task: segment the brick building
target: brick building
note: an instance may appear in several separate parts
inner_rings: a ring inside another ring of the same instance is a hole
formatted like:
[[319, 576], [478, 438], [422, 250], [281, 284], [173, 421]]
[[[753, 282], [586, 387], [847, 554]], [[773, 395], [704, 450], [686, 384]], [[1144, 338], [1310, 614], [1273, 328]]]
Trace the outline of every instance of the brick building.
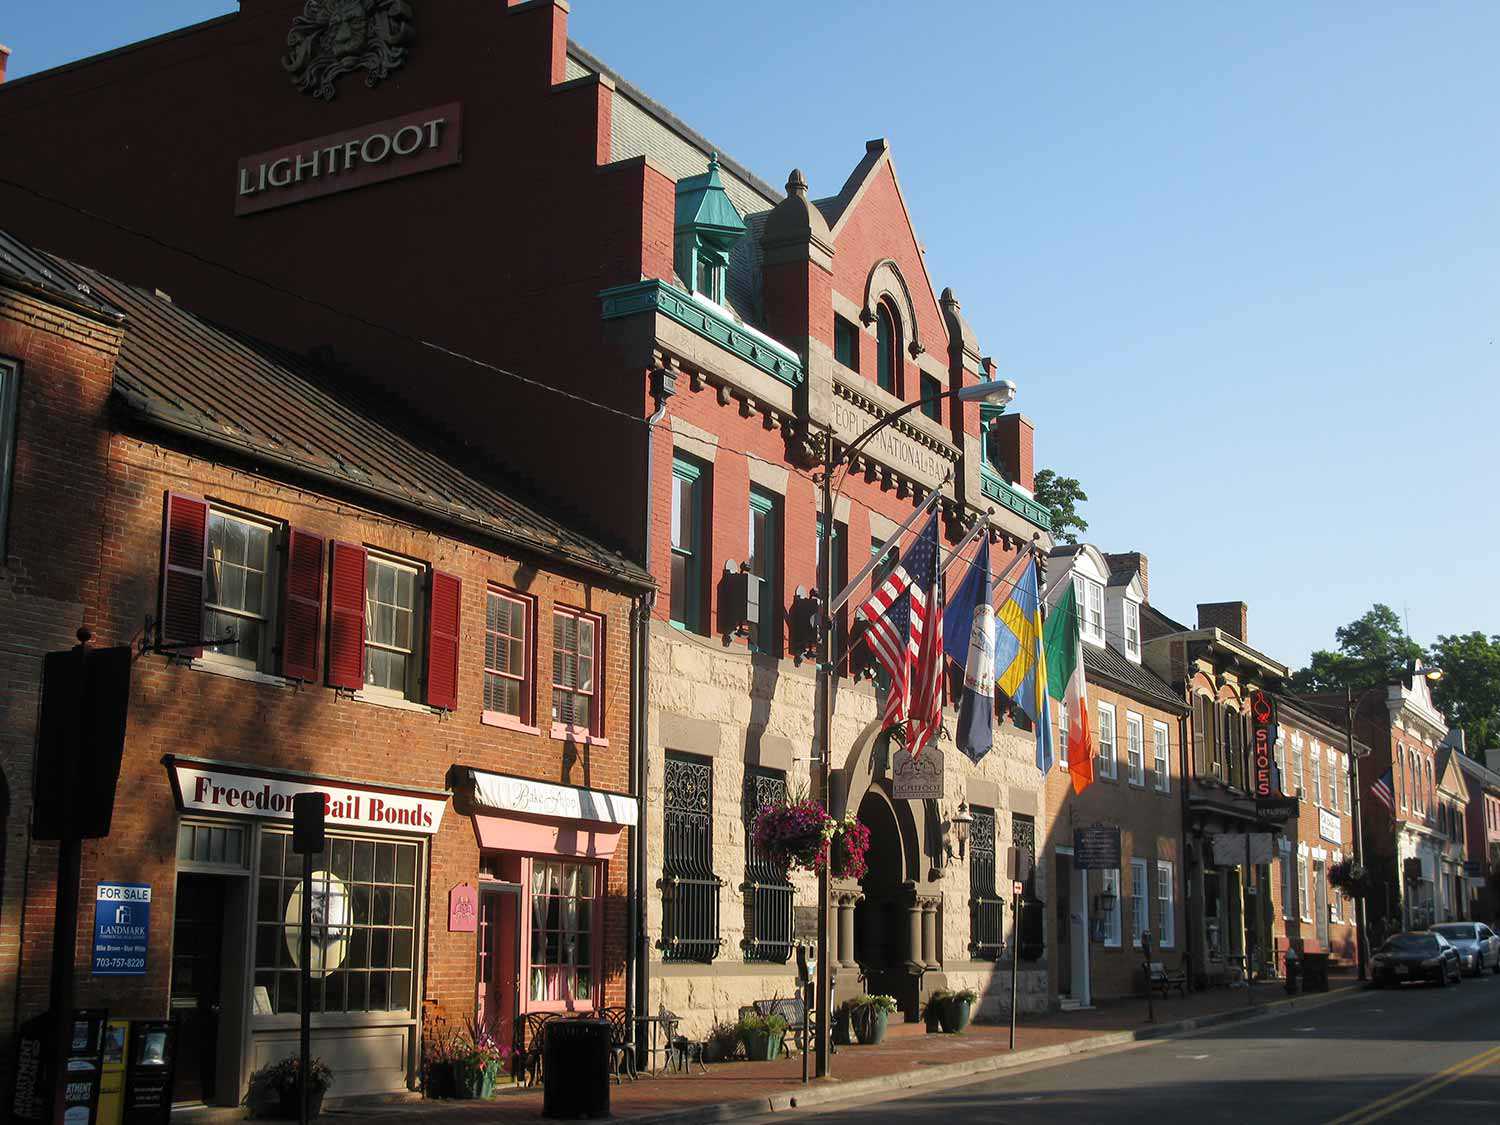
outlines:
[[1466, 856], [1468, 863], [1468, 917], [1493, 924], [1500, 916], [1500, 907], [1491, 873], [1500, 868], [1500, 774], [1461, 751], [1453, 758], [1465, 775], [1468, 798], [1463, 821], [1467, 835]]
[[1471, 920], [1469, 884], [1465, 869], [1468, 858], [1466, 816], [1470, 801], [1468, 775], [1457, 760], [1465, 755], [1450, 744], [1439, 747], [1435, 762], [1437, 789], [1437, 826], [1442, 839], [1437, 871], [1437, 903], [1438, 921]]
[[[815, 680], [789, 611], [814, 585], [819, 518], [830, 520], [836, 574], [849, 577], [932, 490], [940, 490], [944, 542], [955, 544], [974, 519], [986, 521], [997, 567], [1032, 543], [1049, 547], [1047, 512], [1031, 496], [1033, 425], [1025, 416], [944, 399], [906, 416], [862, 452], [831, 513], [817, 513], [812, 479], [826, 442], [843, 443], [903, 406], [995, 376], [955, 296], [934, 285], [885, 142], [871, 141], [841, 188], [818, 199], [794, 170], [783, 192], [755, 176], [569, 39], [562, 0], [477, 4], [432, 0], [401, 20], [333, 29], [381, 47], [346, 75], [312, 38], [288, 53], [288, 29], [306, 28], [302, 0], [244, 0], [239, 13], [0, 88], [10, 139], [0, 166], [27, 190], [0, 189], [8, 220], [49, 246], [192, 295], [203, 314], [299, 354], [316, 354], [365, 394], [381, 393], [443, 443], [512, 468], [604, 542], [643, 564], [660, 586], [641, 663], [648, 748], [643, 786], [645, 922], [632, 938], [654, 969], [634, 999], [640, 1008], [674, 1007], [695, 1033], [749, 1000], [790, 992], [792, 943], [810, 935], [811, 882], [761, 870], [744, 837], [755, 802], [807, 784]], [[995, 751], [977, 768], [947, 749], [942, 801], [894, 800], [874, 684], [840, 678], [831, 750], [835, 811], [855, 810], [891, 842], [865, 883], [837, 888], [839, 995], [860, 990], [859, 965], [914, 1016], [923, 992], [941, 984], [981, 986], [988, 1014], [1009, 994], [994, 911], [993, 855], [1014, 840], [1032, 847], [1041, 814], [1031, 734], [1001, 723]], [[951, 859], [945, 836], [960, 802], [974, 807], [978, 845]], [[1045, 975], [1034, 967], [1022, 983], [1026, 1004], [1045, 1002]], [[754, 617], [745, 610], [743, 564], [761, 595]]]
[[[1064, 754], [1046, 783], [1044, 804], [1047, 832], [1042, 861], [1053, 875], [1048, 912], [1051, 993], [1066, 1007], [1136, 993], [1142, 988], [1140, 937], [1149, 931], [1153, 956], [1173, 967], [1185, 950], [1182, 853], [1182, 748], [1188, 710], [1180, 695], [1142, 663], [1141, 610], [1149, 594], [1147, 560], [1138, 552], [1107, 556], [1090, 545], [1054, 547], [1047, 572], [1053, 605], [1071, 582], [1080, 611], [1090, 718], [1096, 749], [1093, 784], [1075, 794]], [[1074, 867], [1073, 830], [1095, 824], [1119, 827], [1121, 836], [1121, 865], [1116, 870], [1084, 870]], [[1065, 745], [1066, 709], [1058, 706], [1058, 745]]]
[[[1280, 693], [1275, 694], [1277, 731], [1274, 753], [1284, 795], [1298, 798], [1297, 815], [1285, 821], [1276, 842], [1271, 890], [1270, 929], [1276, 968], [1284, 972], [1286, 949], [1294, 947], [1303, 952], [1328, 952], [1337, 960], [1353, 963], [1358, 957], [1356, 905], [1329, 883], [1328, 871], [1338, 862], [1353, 859], [1356, 852], [1352, 773], [1345, 731], [1331, 722], [1317, 707]], [[1364, 755], [1368, 749], [1356, 742], [1356, 755]]]
[[[6, 235], [0, 242], [0, 436], [13, 471], [7, 482], [0, 595], [12, 626], [4, 658], [13, 701], [0, 732], [8, 801], [0, 947], [7, 1059], [16, 1025], [46, 1006], [55, 885], [55, 845], [30, 843], [27, 822], [42, 654], [91, 629], [95, 644], [133, 647], [129, 722], [111, 834], [83, 846], [76, 1002], [122, 1016], [178, 1022], [177, 1098], [237, 1105], [249, 1071], [297, 1049], [298, 861], [288, 850], [289, 797], [306, 789], [327, 793], [330, 839], [313, 875], [322, 921], [314, 938], [315, 1049], [336, 1071], [335, 1096], [402, 1089], [415, 1082], [424, 1020], [466, 1021], [478, 1011], [507, 1035], [516, 1013], [623, 1003], [633, 898], [630, 871], [633, 649], [651, 586], [646, 573], [499, 488], [492, 468], [447, 458], [335, 388], [315, 366], [211, 325], [168, 297], [38, 253]], [[119, 883], [150, 887], [149, 935], [142, 958], [95, 960], [92, 902]]]

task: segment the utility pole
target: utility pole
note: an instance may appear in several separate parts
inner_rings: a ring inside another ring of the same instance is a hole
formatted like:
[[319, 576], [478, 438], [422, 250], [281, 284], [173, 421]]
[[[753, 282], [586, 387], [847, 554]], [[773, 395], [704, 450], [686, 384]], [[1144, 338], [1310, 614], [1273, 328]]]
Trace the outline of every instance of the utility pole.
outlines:
[[[815, 735], [815, 796], [829, 813], [833, 673], [832, 664], [832, 556], [834, 508], [832, 481], [835, 463], [833, 433], [825, 432], [823, 467], [820, 484], [822, 508], [820, 535], [817, 676], [818, 713]], [[815, 1077], [828, 1078], [832, 1006], [830, 973], [829, 934], [831, 855], [819, 871], [817, 893], [818, 907], [816, 961], [814, 985], [816, 997]]]
[[[1352, 688], [1346, 684], [1346, 753], [1349, 757], [1352, 780], [1351, 786], [1355, 860], [1362, 870], [1366, 871], [1364, 857], [1359, 760], [1355, 753], [1354, 728], [1356, 704]], [[1356, 934], [1357, 974], [1360, 981], [1367, 980], [1366, 894], [1360, 894], [1356, 899]]]

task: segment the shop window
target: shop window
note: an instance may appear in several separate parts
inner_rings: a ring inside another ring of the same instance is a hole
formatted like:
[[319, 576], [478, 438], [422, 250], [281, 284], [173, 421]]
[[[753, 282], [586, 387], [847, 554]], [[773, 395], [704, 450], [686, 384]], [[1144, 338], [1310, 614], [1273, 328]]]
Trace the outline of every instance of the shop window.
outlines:
[[1138, 947], [1142, 936], [1149, 932], [1147, 869], [1145, 860], [1133, 859], [1130, 861], [1131, 879], [1130, 897], [1131, 915], [1131, 927], [1129, 933], [1129, 941], [1132, 947]]
[[834, 314], [834, 334], [835, 356], [837, 362], [853, 371], [859, 371], [859, 330], [852, 322], [841, 316]]
[[746, 960], [784, 963], [789, 960], [793, 946], [792, 929], [793, 888], [785, 868], [773, 862], [753, 841], [753, 828], [756, 815], [764, 806], [784, 803], [788, 794], [784, 772], [754, 769], [747, 772], [745, 805], [746, 867], [745, 895], [746, 931], [743, 947]]
[[711, 962], [717, 957], [721, 946], [719, 913], [721, 881], [715, 873], [712, 840], [712, 760], [693, 756], [668, 754], [665, 764], [663, 813], [664, 821], [662, 949], [667, 960]]
[[973, 806], [968, 849], [971, 933], [970, 948], [975, 960], [997, 961], [1003, 952], [1003, 924], [1004, 902], [997, 885], [996, 819], [994, 808]]
[[938, 422], [942, 422], [942, 400], [939, 396], [943, 393], [941, 382], [935, 377], [923, 372], [920, 376], [921, 413], [932, 420]]
[[670, 605], [670, 619], [672, 623], [692, 632], [703, 632], [709, 543], [707, 509], [710, 481], [709, 466], [695, 459], [680, 455], [674, 457], [672, 481]]
[[485, 717], [508, 717], [526, 726], [533, 722], [534, 700], [533, 599], [493, 587], [487, 591], [483, 697]]
[[896, 319], [888, 303], [883, 301], [877, 306], [876, 319], [877, 357], [877, 385], [883, 390], [899, 398], [903, 397], [901, 382], [901, 336]]
[[[417, 951], [419, 844], [329, 835], [325, 851], [314, 860], [311, 947], [312, 1011], [334, 1013], [379, 1012], [414, 1013], [414, 973]], [[263, 1016], [298, 1012], [302, 857], [292, 851], [289, 832], [263, 827], [260, 839], [256, 925], [254, 1014]]]
[[1158, 949], [1169, 949], [1175, 945], [1175, 887], [1172, 863], [1167, 861], [1157, 861], [1157, 883], [1156, 890], [1158, 906]]
[[1145, 787], [1144, 741], [1144, 731], [1143, 720], [1140, 715], [1127, 711], [1127, 775], [1129, 784]]
[[530, 955], [527, 970], [527, 999], [532, 1005], [558, 1003], [593, 1007], [596, 996], [595, 943], [598, 897], [598, 872], [594, 864], [536, 859], [531, 866], [530, 897]]
[[1170, 791], [1170, 736], [1167, 724], [1160, 722], [1153, 722], [1153, 757], [1154, 787], [1159, 792], [1166, 793]]
[[554, 679], [552, 713], [554, 733], [597, 735], [603, 730], [599, 703], [598, 653], [602, 620], [592, 615], [570, 609], [555, 608], [553, 620], [553, 669]]
[[233, 636], [237, 644], [205, 648], [205, 657], [251, 669], [267, 667], [273, 598], [272, 547], [273, 527], [212, 507], [208, 512], [203, 633], [203, 639]]
[[749, 537], [747, 563], [751, 572], [761, 580], [760, 617], [752, 625], [750, 642], [754, 651], [773, 656], [781, 655], [780, 614], [782, 558], [781, 553], [782, 531], [782, 497], [752, 485], [749, 497]]
[[18, 406], [19, 366], [12, 361], [0, 359], [0, 562], [6, 557], [6, 550], [10, 496], [12, 489], [12, 468], [14, 460]]
[[365, 571], [365, 685], [367, 689], [404, 698], [411, 690], [414, 663], [415, 613], [418, 572], [415, 567], [371, 554], [367, 555]]

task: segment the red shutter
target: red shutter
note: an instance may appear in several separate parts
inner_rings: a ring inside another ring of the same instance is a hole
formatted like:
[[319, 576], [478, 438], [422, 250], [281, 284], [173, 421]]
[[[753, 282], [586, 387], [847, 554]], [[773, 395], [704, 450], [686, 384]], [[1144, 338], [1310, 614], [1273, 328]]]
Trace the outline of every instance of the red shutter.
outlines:
[[[165, 504], [159, 642], [165, 644], [189, 642], [202, 639], [206, 573], [207, 502], [195, 497], [168, 493]], [[192, 656], [201, 656], [202, 649], [178, 650]]]
[[429, 706], [450, 711], [457, 709], [459, 652], [460, 648], [461, 582], [457, 576], [433, 570], [429, 583], [426, 655], [427, 660], [426, 699]]
[[360, 546], [334, 541], [332, 548], [329, 631], [327, 657], [327, 682], [329, 686], [358, 690], [364, 685], [364, 670], [366, 551]]
[[289, 530], [282, 613], [281, 671], [285, 677], [313, 682], [317, 675], [323, 580], [325, 542], [322, 537], [293, 528]]

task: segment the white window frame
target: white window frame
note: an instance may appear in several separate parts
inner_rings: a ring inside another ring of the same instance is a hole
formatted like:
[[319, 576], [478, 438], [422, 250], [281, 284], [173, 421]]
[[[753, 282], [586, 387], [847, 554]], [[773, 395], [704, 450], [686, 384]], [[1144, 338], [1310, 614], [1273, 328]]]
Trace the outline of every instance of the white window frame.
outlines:
[[1294, 796], [1300, 801], [1306, 801], [1305, 754], [1301, 735], [1294, 733], [1291, 740], [1291, 746]]
[[1304, 922], [1312, 923], [1312, 919], [1308, 901], [1310, 861], [1307, 855], [1299, 854], [1297, 858], [1298, 878], [1298, 916]]
[[1104, 592], [1103, 584], [1085, 575], [1074, 573], [1075, 597], [1078, 608], [1080, 632], [1083, 639], [1101, 647], [1105, 645], [1104, 616], [1103, 612]]
[[1144, 736], [1144, 720], [1140, 714], [1127, 710], [1126, 715], [1127, 737], [1127, 779], [1130, 786], [1145, 787]]
[[366, 551], [366, 584], [367, 589], [369, 568], [373, 563], [412, 574], [412, 605], [410, 611], [410, 624], [409, 649], [403, 650], [394, 646], [374, 641], [369, 638], [370, 606], [366, 604], [365, 615], [366, 621], [361, 658], [363, 678], [368, 676], [368, 653], [370, 649], [391, 652], [404, 652], [406, 660], [403, 688], [397, 689], [374, 685], [365, 678], [359, 693], [367, 698], [413, 700], [417, 699], [416, 684], [421, 673], [420, 662], [424, 623], [422, 616], [422, 602], [424, 570], [421, 566], [403, 559], [373, 551]]
[[1171, 789], [1170, 756], [1170, 729], [1166, 723], [1159, 721], [1153, 721], [1152, 729], [1153, 735], [1153, 769], [1155, 774], [1154, 783], [1155, 790], [1162, 793], [1169, 793]]
[[1340, 769], [1337, 754], [1330, 749], [1328, 753], [1329, 764], [1328, 777], [1328, 808], [1337, 814], [1340, 810], [1340, 782], [1339, 777]]
[[1069, 769], [1067, 753], [1067, 739], [1069, 727], [1069, 714], [1066, 700], [1057, 701], [1057, 722], [1055, 723], [1057, 768], [1066, 773]]
[[1142, 933], [1150, 931], [1150, 900], [1146, 860], [1132, 858], [1130, 862], [1131, 876], [1131, 901], [1132, 911], [1131, 948], [1137, 948]]
[[1314, 785], [1313, 791], [1314, 795], [1313, 804], [1318, 808], [1324, 808], [1325, 798], [1321, 748], [1315, 739], [1312, 744], [1311, 756], [1312, 762]]
[[1108, 926], [1105, 932], [1105, 939], [1102, 944], [1107, 948], [1121, 948], [1121, 921], [1123, 909], [1123, 901], [1121, 895], [1121, 886], [1120, 869], [1105, 869], [1101, 873], [1101, 894], [1113, 893], [1115, 904], [1106, 919]]
[[[276, 610], [279, 605], [279, 583], [282, 554], [278, 549], [281, 528], [270, 520], [258, 518], [217, 504], [210, 504], [204, 529], [205, 557], [202, 614], [202, 638], [210, 638], [206, 618], [210, 612], [258, 622], [261, 630], [260, 650], [252, 657], [245, 657], [239, 645], [222, 649], [205, 646], [202, 651], [201, 660], [247, 671], [270, 672], [272, 650], [280, 642], [275, 632], [278, 626]], [[215, 517], [248, 526], [266, 534], [266, 555], [263, 576], [261, 613], [256, 613], [208, 602], [209, 572], [214, 565], [209, 555], [212, 523]]]
[[1343, 790], [1344, 799], [1343, 808], [1345, 813], [1352, 815], [1353, 811], [1352, 792], [1352, 778], [1353, 762], [1348, 762], [1342, 766]]
[[[1114, 705], [1102, 701], [1097, 704], [1097, 711], [1099, 722], [1099, 735], [1096, 759], [1099, 777], [1111, 780], [1118, 780], [1118, 774], [1116, 709]], [[1107, 725], [1109, 737], [1107, 743], [1104, 736]]]
[[1124, 633], [1125, 651], [1128, 656], [1136, 660], [1140, 659], [1141, 655], [1140, 632], [1140, 609], [1139, 604], [1127, 598], [1123, 604]]
[[[482, 699], [488, 695], [489, 677], [516, 683], [520, 710], [519, 714], [486, 709], [481, 712], [483, 721], [501, 725], [521, 726], [534, 733], [536, 672], [535, 652], [536, 602], [534, 598], [495, 584], [486, 586], [485, 646], [482, 661]], [[489, 611], [491, 599], [507, 602], [521, 610], [523, 634], [521, 638], [523, 671], [519, 673], [491, 668], [488, 661]]]
[[1158, 916], [1157, 936], [1159, 949], [1170, 949], [1175, 947], [1175, 883], [1172, 862], [1159, 859], [1156, 863]]
[[[557, 618], [561, 617], [572, 618], [580, 624], [590, 622], [592, 634], [592, 647], [589, 684], [587, 688], [580, 685], [570, 688], [564, 686], [557, 680], [555, 640], [553, 681], [548, 699], [552, 737], [560, 739], [579, 738], [588, 740], [592, 743], [605, 744], [602, 683], [603, 667], [604, 619], [601, 615], [556, 602], [553, 607], [552, 621], [555, 635]], [[564, 721], [557, 716], [556, 693], [561, 691], [589, 697], [590, 722], [587, 728]], [[579, 653], [583, 650], [580, 642]]]
[[1278, 775], [1279, 784], [1284, 788], [1290, 781], [1287, 771], [1287, 753], [1285, 732], [1278, 730], [1274, 748], [1274, 754]]
[[1283, 839], [1279, 853], [1279, 863], [1281, 882], [1282, 901], [1281, 906], [1281, 915], [1284, 920], [1292, 920], [1295, 894], [1292, 884], [1292, 875], [1291, 866], [1292, 856], [1290, 844]]

